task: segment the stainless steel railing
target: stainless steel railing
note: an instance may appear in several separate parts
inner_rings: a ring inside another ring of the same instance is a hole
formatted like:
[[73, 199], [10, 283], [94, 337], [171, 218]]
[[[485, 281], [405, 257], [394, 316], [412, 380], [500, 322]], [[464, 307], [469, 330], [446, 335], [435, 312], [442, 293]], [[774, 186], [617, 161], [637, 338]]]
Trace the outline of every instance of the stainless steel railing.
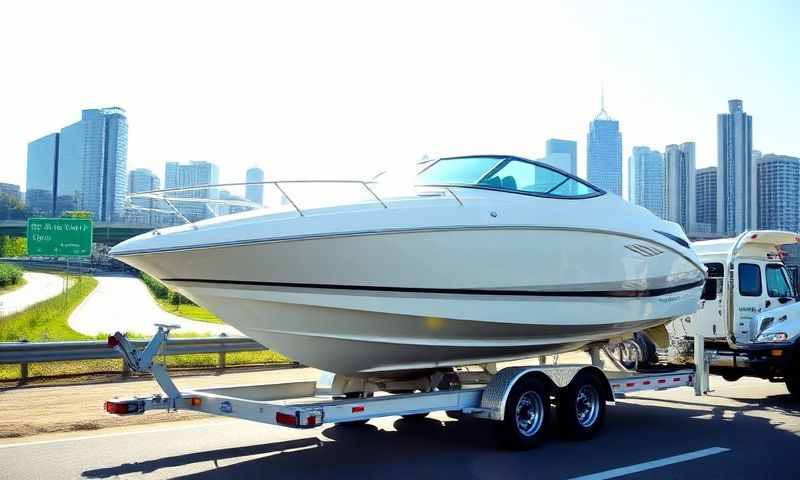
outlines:
[[[129, 203], [135, 198], [148, 199], [163, 203], [171, 209], [167, 210], [138, 206], [130, 204], [130, 208], [153, 211], [174, 213], [184, 222], [189, 224], [194, 223], [181, 212], [175, 203], [183, 203], [218, 204], [251, 208], [263, 208], [262, 205], [240, 198], [233, 199], [201, 198], [176, 194], [229, 187], [244, 187], [258, 185], [273, 186], [297, 213], [302, 217], [306, 215], [297, 201], [286, 190], [286, 186], [296, 184], [327, 184], [360, 185], [384, 210], [389, 208], [387, 202], [377, 194], [373, 186], [379, 182], [358, 180], [284, 180], [282, 181], [267, 181], [212, 184], [164, 189], [142, 192], [132, 193], [127, 196]], [[448, 186], [437, 185], [432, 187], [439, 188], [447, 192], [457, 201], [460, 206], [464, 205], [462, 199]], [[210, 209], [211, 216], [217, 216], [216, 210]]]

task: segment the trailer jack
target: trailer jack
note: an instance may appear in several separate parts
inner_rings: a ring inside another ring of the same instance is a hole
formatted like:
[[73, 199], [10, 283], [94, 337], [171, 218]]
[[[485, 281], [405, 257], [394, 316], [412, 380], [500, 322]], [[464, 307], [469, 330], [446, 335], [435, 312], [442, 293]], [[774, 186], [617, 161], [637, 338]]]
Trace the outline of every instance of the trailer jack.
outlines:
[[[124, 334], [117, 332], [113, 335], [108, 337], [108, 346], [120, 352], [125, 363], [131, 371], [139, 373], [151, 373], [161, 388], [168, 397], [163, 400], [168, 401], [167, 410], [176, 408], [175, 402], [181, 395], [177, 387], [172, 380], [163, 364], [154, 362], [155, 357], [166, 342], [171, 329], [181, 328], [179, 325], [156, 324], [158, 328], [157, 332], [144, 348], [138, 349], [130, 342]], [[122, 413], [125, 407], [109, 407], [109, 402], [106, 402], [106, 410], [110, 413]], [[142, 402], [140, 410], [127, 411], [123, 413], [141, 413], [145, 410]], [[127, 408], [134, 409], [133, 402], [128, 400]], [[114, 409], [118, 408], [121, 412], [110, 411], [109, 408]]]

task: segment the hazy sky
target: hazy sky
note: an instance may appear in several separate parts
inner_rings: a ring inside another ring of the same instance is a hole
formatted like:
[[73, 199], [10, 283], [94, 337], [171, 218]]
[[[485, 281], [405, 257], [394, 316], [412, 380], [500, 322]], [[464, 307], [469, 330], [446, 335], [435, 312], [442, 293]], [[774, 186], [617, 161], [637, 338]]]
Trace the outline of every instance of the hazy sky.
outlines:
[[663, 151], [665, 144], [696, 140], [699, 167], [716, 164], [716, 113], [726, 111], [729, 98], [742, 98], [747, 112], [754, 116], [754, 147], [764, 151], [800, 156], [800, 1], [738, 1], [408, 2], [341, 1], [227, 2], [3, 2], [0, 13], [0, 180], [24, 184], [27, 142], [80, 119], [80, 109], [117, 105], [127, 109], [129, 122], [129, 168], [150, 167], [162, 177], [165, 161], [209, 160], [221, 165], [222, 181], [242, 181], [246, 167], [261, 165], [271, 179], [363, 178], [388, 167], [417, 161], [420, 157], [477, 153], [510, 153], [535, 158], [543, 155], [545, 139], [555, 137], [578, 140], [579, 174], [585, 172], [586, 128], [599, 109], [599, 85], [605, 83], [607, 111], [622, 123], [625, 167], [633, 145], [647, 145]]

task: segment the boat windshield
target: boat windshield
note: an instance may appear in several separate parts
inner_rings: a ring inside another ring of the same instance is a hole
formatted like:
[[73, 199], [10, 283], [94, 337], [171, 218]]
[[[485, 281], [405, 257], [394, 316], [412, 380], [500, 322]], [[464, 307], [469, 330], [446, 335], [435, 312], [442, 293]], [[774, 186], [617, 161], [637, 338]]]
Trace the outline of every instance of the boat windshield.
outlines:
[[603, 194], [602, 190], [567, 174], [538, 163], [523, 159], [511, 157], [487, 157], [464, 157], [439, 159], [420, 172], [417, 178], [417, 185], [438, 185], [469, 186], [531, 194], [539, 196], [564, 197], [589, 197]]

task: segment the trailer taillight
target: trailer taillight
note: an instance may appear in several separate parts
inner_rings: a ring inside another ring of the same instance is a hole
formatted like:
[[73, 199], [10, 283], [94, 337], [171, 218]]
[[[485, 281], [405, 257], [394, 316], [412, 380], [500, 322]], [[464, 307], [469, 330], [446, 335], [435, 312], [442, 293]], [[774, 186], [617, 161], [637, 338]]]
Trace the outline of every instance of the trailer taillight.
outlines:
[[120, 415], [136, 413], [141, 413], [141, 406], [139, 401], [105, 401], [105, 409], [107, 413]]
[[119, 342], [115, 335], [111, 335], [113, 336], [108, 336], [107, 343], [107, 344], [109, 348], [113, 348], [119, 345]]
[[280, 412], [276, 412], [276, 422], [282, 425], [291, 426], [297, 426], [298, 420], [296, 416]]

